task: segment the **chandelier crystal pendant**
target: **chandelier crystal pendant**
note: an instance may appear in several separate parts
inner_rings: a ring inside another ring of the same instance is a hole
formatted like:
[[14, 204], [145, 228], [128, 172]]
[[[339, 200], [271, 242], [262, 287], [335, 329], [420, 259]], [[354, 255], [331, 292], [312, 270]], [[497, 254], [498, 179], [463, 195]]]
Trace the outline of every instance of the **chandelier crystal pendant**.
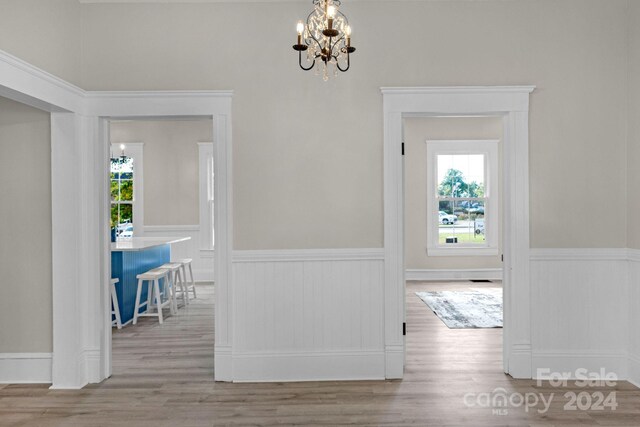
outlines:
[[[350, 54], [356, 50], [351, 44], [351, 28], [347, 18], [339, 9], [341, 0], [313, 0], [314, 10], [308, 15], [306, 25], [300, 20], [297, 25], [297, 42], [292, 48], [298, 52], [300, 68], [306, 71], [313, 69], [319, 60], [321, 64], [316, 70], [317, 75], [320, 70], [322, 66], [323, 80], [328, 81], [330, 73], [330, 68], [333, 67], [333, 73], [336, 77], [338, 70], [345, 73], [350, 67]], [[306, 67], [303, 63], [303, 52], [306, 52]]]

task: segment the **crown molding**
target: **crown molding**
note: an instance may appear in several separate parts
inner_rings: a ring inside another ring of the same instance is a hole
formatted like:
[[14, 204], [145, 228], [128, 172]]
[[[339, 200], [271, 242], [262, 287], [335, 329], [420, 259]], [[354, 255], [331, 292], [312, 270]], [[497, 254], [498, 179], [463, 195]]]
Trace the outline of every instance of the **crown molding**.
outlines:
[[443, 94], [496, 93], [530, 93], [534, 91], [537, 86], [531, 85], [520, 85], [516, 86], [461, 86], [439, 87], [381, 87], [380, 89], [383, 94]]

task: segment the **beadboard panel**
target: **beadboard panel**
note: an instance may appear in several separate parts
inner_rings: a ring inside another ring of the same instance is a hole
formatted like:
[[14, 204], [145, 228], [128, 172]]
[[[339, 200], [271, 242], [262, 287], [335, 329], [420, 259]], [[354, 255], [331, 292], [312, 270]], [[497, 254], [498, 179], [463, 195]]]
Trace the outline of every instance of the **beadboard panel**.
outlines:
[[600, 367], [615, 372], [621, 379], [627, 376], [627, 350], [629, 341], [628, 280], [628, 262], [626, 249], [534, 249], [531, 254], [531, 285], [533, 372], [538, 368], [550, 368], [553, 372], [584, 368], [597, 371]]
[[628, 375], [629, 381], [640, 387], [640, 292], [640, 250], [629, 249], [629, 284], [628, 313], [630, 321], [629, 324], [629, 358]]
[[188, 241], [176, 243], [171, 245], [171, 259], [191, 258], [193, 260], [192, 265], [195, 281], [214, 281], [214, 259], [212, 250], [202, 250], [200, 231], [199, 225], [177, 226], [144, 226], [143, 231], [144, 237], [191, 237]]
[[[359, 250], [286, 251], [235, 251], [233, 259], [234, 307], [234, 346], [233, 351], [234, 381], [291, 381], [315, 379], [343, 379], [384, 378], [384, 319], [383, 292], [384, 270], [382, 250]], [[349, 370], [359, 364], [363, 365], [362, 369]], [[288, 370], [287, 366], [295, 366], [294, 370]]]

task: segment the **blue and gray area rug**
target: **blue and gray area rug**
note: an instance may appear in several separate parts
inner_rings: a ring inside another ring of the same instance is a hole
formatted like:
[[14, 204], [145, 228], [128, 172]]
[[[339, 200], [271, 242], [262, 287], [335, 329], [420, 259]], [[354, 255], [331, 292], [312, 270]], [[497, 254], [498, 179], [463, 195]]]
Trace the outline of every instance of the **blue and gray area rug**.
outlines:
[[453, 329], [470, 328], [501, 328], [503, 324], [502, 288], [473, 288], [463, 291], [416, 292], [417, 296], [425, 302], [429, 307], [448, 327]]

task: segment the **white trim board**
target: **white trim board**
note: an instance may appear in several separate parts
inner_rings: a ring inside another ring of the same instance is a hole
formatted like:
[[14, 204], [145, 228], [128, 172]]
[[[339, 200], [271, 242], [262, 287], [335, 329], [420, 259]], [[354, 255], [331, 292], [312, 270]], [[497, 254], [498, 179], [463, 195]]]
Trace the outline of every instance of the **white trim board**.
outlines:
[[[477, 87], [427, 87], [381, 88], [383, 100], [384, 134], [383, 141], [385, 274], [385, 347], [397, 349], [404, 346], [405, 340], [402, 334], [402, 325], [405, 320], [404, 191], [404, 164], [401, 148], [403, 141], [403, 117], [482, 116], [503, 117], [503, 149], [502, 170], [504, 186], [502, 198], [503, 204], [504, 297], [503, 370], [516, 378], [531, 378], [531, 308], [529, 274], [529, 150], [528, 146], [529, 98], [536, 86], [483, 86]], [[403, 378], [404, 359], [388, 353], [386, 360], [386, 378]]]
[[[569, 261], [573, 260], [588, 261], [623, 260], [631, 260], [632, 250], [621, 248], [530, 248], [530, 259], [533, 261]], [[638, 251], [638, 260], [640, 260], [640, 251]]]
[[235, 250], [232, 257], [234, 263], [247, 262], [271, 262], [310, 261], [356, 260], [384, 260], [384, 250], [381, 248], [365, 248], [363, 249], [311, 249], [289, 250]]
[[17, 383], [39, 383], [50, 384], [52, 380], [52, 353], [0, 353], [0, 384]]
[[405, 280], [410, 281], [445, 281], [468, 280], [502, 280], [502, 268], [487, 268], [485, 269], [407, 269], [405, 273]]

